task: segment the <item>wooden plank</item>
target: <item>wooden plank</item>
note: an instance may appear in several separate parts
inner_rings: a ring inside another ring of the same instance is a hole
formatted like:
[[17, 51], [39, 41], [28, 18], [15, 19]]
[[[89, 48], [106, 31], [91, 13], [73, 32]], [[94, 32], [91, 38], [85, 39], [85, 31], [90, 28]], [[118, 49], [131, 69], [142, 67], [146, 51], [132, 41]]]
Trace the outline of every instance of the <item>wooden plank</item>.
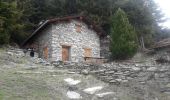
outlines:
[[69, 61], [69, 47], [63, 46], [62, 49], [62, 61]]
[[48, 59], [48, 47], [45, 47], [44, 50], [44, 58], [47, 59]]
[[92, 49], [88, 48], [84, 48], [84, 57], [92, 57]]

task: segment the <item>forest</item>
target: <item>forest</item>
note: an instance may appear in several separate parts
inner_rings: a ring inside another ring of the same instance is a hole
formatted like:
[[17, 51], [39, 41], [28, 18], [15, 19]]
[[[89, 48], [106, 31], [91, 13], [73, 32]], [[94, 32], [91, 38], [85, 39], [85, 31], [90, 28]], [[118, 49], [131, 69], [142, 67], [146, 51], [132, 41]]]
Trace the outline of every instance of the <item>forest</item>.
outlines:
[[38, 27], [39, 23], [45, 20], [52, 18], [75, 15], [82, 15], [86, 16], [92, 20], [96, 25], [102, 27], [103, 30], [109, 35], [111, 30], [112, 22], [111, 24], [112, 16], [114, 15], [118, 8], [121, 8], [127, 15], [128, 19], [130, 23], [134, 28], [137, 34], [138, 40], [140, 45], [141, 38], [143, 40], [146, 47], [149, 47], [156, 41], [169, 37], [168, 32], [169, 34], [170, 30], [166, 28], [162, 28], [158, 23], [165, 21], [165, 19], [163, 19], [163, 15], [159, 8], [155, 3], [153, 0], [0, 0], [0, 44], [4, 44], [14, 42], [20, 44], [21, 44], [26, 37], [27, 37]]

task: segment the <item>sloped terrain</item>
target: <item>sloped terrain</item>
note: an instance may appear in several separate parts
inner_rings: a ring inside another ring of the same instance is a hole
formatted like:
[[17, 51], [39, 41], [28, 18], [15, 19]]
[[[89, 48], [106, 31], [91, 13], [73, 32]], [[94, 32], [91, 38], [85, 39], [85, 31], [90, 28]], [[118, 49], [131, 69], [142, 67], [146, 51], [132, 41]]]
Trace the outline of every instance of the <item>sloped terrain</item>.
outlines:
[[[1, 49], [0, 52], [0, 100], [68, 100], [72, 99], [91, 100], [104, 100], [101, 98], [105, 98], [108, 100], [114, 100], [115, 96], [115, 94], [110, 88], [109, 84], [107, 84], [97, 79], [91, 75], [89, 75], [85, 76], [77, 73], [70, 72], [70, 71], [66, 69], [56, 68], [48, 63], [44, 61], [41, 59], [36, 58], [32, 58], [25, 56], [22, 52], [22, 50], [13, 48], [11, 49]], [[78, 84], [72, 84], [70, 83], [65, 80], [69, 78], [73, 79], [73, 83], [75, 79], [80, 81]], [[85, 92], [86, 88], [88, 90], [89, 87], [90, 91]], [[77, 97], [75, 93], [77, 93]], [[97, 88], [100, 87], [102, 88]], [[104, 96], [107, 95], [106, 97]]]
[[8, 48], [1, 48], [0, 51], [0, 100], [170, 100], [170, 91], [169, 93], [170, 85], [170, 73], [168, 65], [158, 65], [150, 63], [124, 63], [126, 62], [118, 63], [114, 63], [101, 65], [97, 65], [76, 63], [70, 63], [64, 64], [61, 62], [57, 62], [52, 65], [45, 61], [41, 59], [37, 58], [31, 58], [23, 53], [21, 49], [10, 47]]

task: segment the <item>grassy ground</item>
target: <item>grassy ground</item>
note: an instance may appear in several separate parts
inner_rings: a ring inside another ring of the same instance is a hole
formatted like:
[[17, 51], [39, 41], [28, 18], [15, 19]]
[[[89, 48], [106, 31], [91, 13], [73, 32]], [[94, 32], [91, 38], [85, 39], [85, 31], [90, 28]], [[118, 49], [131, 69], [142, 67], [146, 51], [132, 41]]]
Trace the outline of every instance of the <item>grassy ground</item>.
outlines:
[[[121, 87], [116, 85], [105, 83], [101, 81], [90, 75], [84, 76], [85, 75], [75, 74], [70, 74], [68, 73], [69, 71], [65, 69], [61, 69], [53, 68], [53, 66], [44, 66], [40, 64], [36, 64], [31, 61], [30, 59], [23, 57], [18, 57], [14, 55], [10, 56], [12, 55], [7, 54], [5, 50], [1, 49], [0, 50], [0, 100], [70, 100], [67, 96], [67, 91], [70, 91], [70, 89], [78, 93], [83, 97], [81, 100], [145, 100], [140, 98], [144, 98], [142, 93], [143, 92], [136, 92], [134, 91], [139, 89], [137, 88], [131, 89], [134, 83], [130, 83], [131, 86], [126, 85]], [[91, 87], [95, 87], [96, 86], [102, 86], [105, 88], [95, 93], [111, 92], [115, 92], [115, 94], [107, 96], [103, 98], [99, 98], [94, 95], [96, 94], [90, 95], [89, 95], [83, 92], [84, 89]], [[71, 87], [63, 80], [67, 78], [72, 78], [76, 80], [81, 80], [81, 83], [75, 86]], [[148, 100], [170, 100], [169, 98], [166, 98], [166, 96], [161, 94], [158, 94], [158, 99], [157, 98], [151, 99], [146, 99]]]
[[85, 96], [84, 100], [89, 100], [93, 97], [82, 93], [82, 90], [91, 86], [101, 85], [105, 85], [106, 84], [98, 80], [94, 77], [89, 75], [90, 76], [85, 76], [78, 74], [68, 74], [68, 70], [63, 70], [57, 69], [52, 66], [44, 66], [40, 64], [36, 64], [34, 63], [29, 59], [25, 57], [18, 57], [14, 54], [15, 55], [8, 54], [4, 49], [0, 49], [0, 100], [68, 100], [70, 99], [66, 96], [67, 92], [70, 88], [64, 80], [64, 79], [69, 78], [77, 79], [83, 81], [75, 87], [72, 88], [84, 96]]
[[[43, 68], [31, 69], [31, 70], [25, 67], [26, 68], [20, 67], [16, 67], [12, 68], [0, 68], [0, 100], [69, 100], [66, 96], [67, 90], [68, 92], [69, 87], [64, 81], [65, 78], [72, 78], [82, 80], [82, 83], [75, 87], [75, 90], [79, 92], [80, 91], [91, 86], [101, 85], [105, 85], [104, 83], [95, 79], [94, 77], [90, 76], [85, 76], [87, 77], [77, 74], [67, 74], [68, 71], [66, 70], [52, 70], [47, 68]], [[88, 95], [85, 95], [85, 97], [88, 97]], [[85, 100], [89, 100], [91, 99], [87, 99]]]

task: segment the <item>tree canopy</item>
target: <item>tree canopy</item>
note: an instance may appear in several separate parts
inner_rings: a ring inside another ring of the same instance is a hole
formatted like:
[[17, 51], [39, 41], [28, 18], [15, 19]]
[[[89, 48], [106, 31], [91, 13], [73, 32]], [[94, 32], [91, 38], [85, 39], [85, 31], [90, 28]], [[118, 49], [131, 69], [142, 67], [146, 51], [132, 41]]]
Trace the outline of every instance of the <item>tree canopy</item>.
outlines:
[[127, 16], [124, 11], [119, 8], [114, 15], [114, 16], [111, 17], [112, 22], [111, 23], [111, 35], [110, 33], [111, 38], [111, 42], [110, 49], [112, 53], [112, 57], [115, 59], [125, 59], [131, 57], [136, 53], [137, 49], [137, 36], [135, 31], [131, 24], [130, 24]]
[[22, 13], [17, 9], [17, 5], [16, 2], [9, 2], [11, 3], [5, 2], [1, 2], [0, 0], [0, 44], [8, 43], [10, 40], [10, 39], [14, 38], [12, 39], [16, 39], [15, 36], [16, 33], [20, 31], [21, 31], [22, 27], [23, 27], [22, 24], [20, 24], [19, 20], [22, 15]]
[[[16, 23], [22, 26], [23, 27], [18, 28], [18, 33], [17, 31], [18, 38], [13, 40], [19, 43], [33, 31], [38, 25], [40, 21], [45, 20], [51, 18], [61, 17], [65, 16], [78, 15], [82, 14], [88, 17], [94, 21], [97, 25], [102, 27], [106, 33], [110, 34], [111, 23], [110, 22], [110, 16], [112, 16], [118, 8], [119, 8], [123, 9], [126, 13], [130, 23], [132, 24], [138, 34], [138, 38], [143, 37], [145, 41], [145, 44], [149, 46], [151, 42], [155, 33], [160, 33], [160, 28], [157, 23], [161, 18], [161, 14], [159, 10], [155, 9], [156, 5], [153, 0], [100, 0], [1, 0], [1, 2], [10, 4], [15, 1], [16, 7], [11, 9], [14, 13], [17, 9], [19, 16], [13, 17]], [[0, 12], [1, 16], [5, 16], [4, 14]], [[12, 31], [11, 31], [10, 34], [17, 33]], [[1, 8], [5, 6], [0, 6], [0, 10]], [[19, 25], [14, 25], [17, 26]]]

